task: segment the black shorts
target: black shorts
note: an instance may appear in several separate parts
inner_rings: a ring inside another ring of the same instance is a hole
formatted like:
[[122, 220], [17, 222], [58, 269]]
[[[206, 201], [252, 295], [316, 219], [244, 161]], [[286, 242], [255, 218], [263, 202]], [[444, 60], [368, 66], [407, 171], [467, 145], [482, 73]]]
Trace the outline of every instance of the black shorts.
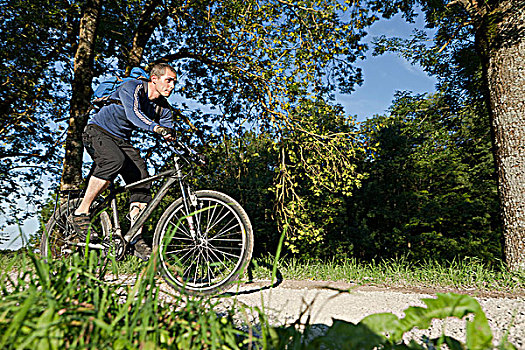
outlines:
[[[84, 146], [94, 162], [91, 175], [104, 180], [113, 181], [119, 173], [127, 184], [135, 182], [145, 178], [149, 176], [145, 162], [141, 157], [139, 151], [133, 147], [127, 142], [110, 134], [102, 128], [92, 124], [86, 126], [83, 135], [83, 140]], [[151, 199], [150, 188], [151, 184], [147, 183], [130, 189], [130, 202], [135, 202], [148, 203]]]

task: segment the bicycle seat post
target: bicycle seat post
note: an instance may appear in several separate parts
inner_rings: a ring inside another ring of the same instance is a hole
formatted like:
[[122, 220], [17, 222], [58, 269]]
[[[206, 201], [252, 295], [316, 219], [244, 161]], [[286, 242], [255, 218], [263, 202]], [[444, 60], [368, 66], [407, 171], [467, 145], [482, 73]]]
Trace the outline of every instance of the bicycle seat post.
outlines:
[[110, 193], [111, 208], [113, 217], [113, 223], [115, 231], [116, 234], [120, 236], [122, 235], [121, 225], [119, 220], [118, 209], [114, 185], [111, 183], [109, 187]]

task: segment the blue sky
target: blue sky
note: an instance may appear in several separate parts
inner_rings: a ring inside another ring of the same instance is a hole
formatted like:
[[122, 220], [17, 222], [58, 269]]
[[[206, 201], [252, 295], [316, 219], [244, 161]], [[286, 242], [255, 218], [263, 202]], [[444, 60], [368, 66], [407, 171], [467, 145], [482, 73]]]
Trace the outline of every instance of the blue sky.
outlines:
[[[336, 99], [339, 104], [343, 105], [347, 114], [356, 115], [358, 120], [364, 120], [376, 114], [384, 114], [391, 104], [395, 91], [411, 91], [417, 93], [434, 92], [436, 80], [429, 76], [418, 67], [395, 55], [390, 53], [375, 57], [368, 53], [367, 59], [356, 64], [363, 69], [364, 77], [364, 82], [362, 86], [356, 88], [355, 92], [350, 95], [337, 95]], [[407, 24], [399, 15], [390, 20], [380, 20], [373, 25], [368, 32], [370, 41], [373, 37], [382, 35], [391, 36], [408, 37], [414, 28], [423, 28], [423, 18], [416, 18], [416, 24]], [[18, 249], [21, 244], [19, 227], [12, 226], [0, 232], [0, 236], [10, 236], [9, 242], [0, 245], [0, 249]], [[32, 235], [38, 229], [38, 221], [34, 219], [23, 223], [21, 230], [25, 235]], [[27, 211], [34, 211], [34, 208], [28, 207]]]
[[[366, 60], [357, 64], [364, 71], [364, 82], [362, 86], [356, 88], [355, 92], [350, 95], [336, 95], [337, 101], [344, 106], [347, 114], [357, 115], [358, 120], [363, 120], [378, 114], [383, 114], [390, 106], [396, 91], [411, 91], [416, 93], [435, 92], [436, 79], [429, 76], [419, 67], [390, 52], [380, 56], [372, 56], [370, 47]], [[422, 29], [424, 25], [423, 17], [419, 16], [414, 24], [408, 24], [399, 15], [389, 20], [381, 20], [377, 22], [369, 29], [368, 41], [381, 35], [389, 37], [396, 36], [405, 38], [410, 36], [414, 28]]]

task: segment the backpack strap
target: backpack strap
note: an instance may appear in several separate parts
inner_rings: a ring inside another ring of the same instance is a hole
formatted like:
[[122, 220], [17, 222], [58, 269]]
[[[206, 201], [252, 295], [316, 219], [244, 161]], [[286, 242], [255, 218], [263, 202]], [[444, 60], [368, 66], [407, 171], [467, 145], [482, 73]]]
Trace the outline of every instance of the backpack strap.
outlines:
[[160, 118], [162, 114], [163, 107], [161, 105], [157, 104], [156, 103], [155, 112], [156, 117], [160, 119]]
[[[205, 140], [204, 135], [201, 130], [197, 129], [186, 116], [182, 114], [179, 110], [170, 105], [170, 104], [165, 97], [161, 97], [163, 98], [156, 105], [155, 111], [156, 117], [160, 118], [161, 115], [164, 108], [171, 110], [174, 116], [177, 116], [183, 120], [197, 136], [205, 147], [208, 148], [209, 146]], [[146, 95], [148, 93], [147, 82], [144, 82], [144, 88], [145, 86]]]
[[[159, 119], [160, 118], [162, 114], [163, 108], [169, 108], [170, 106], [166, 99], [167, 98], [162, 97], [161, 101], [156, 101], [155, 105], [155, 118]], [[148, 84], [149, 80], [141, 79], [139, 80], [142, 80], [143, 86], [147, 97], [148, 95]], [[163, 106], [163, 104], [165, 105], [167, 106]], [[160, 102], [162, 103], [157, 103]]]

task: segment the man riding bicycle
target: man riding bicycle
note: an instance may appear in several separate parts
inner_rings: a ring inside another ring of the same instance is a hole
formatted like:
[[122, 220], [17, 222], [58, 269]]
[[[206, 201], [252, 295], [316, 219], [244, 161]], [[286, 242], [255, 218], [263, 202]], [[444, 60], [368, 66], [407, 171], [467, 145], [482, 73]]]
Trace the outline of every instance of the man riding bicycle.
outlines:
[[[141, 158], [139, 150], [131, 146], [131, 132], [137, 128], [162, 134], [167, 141], [175, 141], [172, 134], [173, 120], [173, 115], [168, 103], [167, 99], [172, 93], [176, 79], [176, 73], [173, 67], [164, 63], [160, 63], [153, 66], [150, 72], [150, 81], [145, 81], [133, 79], [124, 83], [110, 96], [110, 100], [115, 102], [103, 107], [90, 118], [83, 134], [83, 140], [84, 146], [93, 160], [92, 174], [89, 179], [86, 191], [80, 205], [67, 219], [79, 236], [86, 237], [91, 223], [90, 213], [89, 209], [96, 197], [103, 192], [119, 173], [126, 183], [136, 182], [149, 176], [145, 161]], [[140, 212], [152, 198], [150, 192], [150, 182], [130, 189], [130, 217], [132, 225]], [[140, 234], [134, 245], [134, 249], [137, 256], [145, 260], [150, 256], [151, 250]], [[97, 232], [91, 232], [91, 239], [97, 239]]]

